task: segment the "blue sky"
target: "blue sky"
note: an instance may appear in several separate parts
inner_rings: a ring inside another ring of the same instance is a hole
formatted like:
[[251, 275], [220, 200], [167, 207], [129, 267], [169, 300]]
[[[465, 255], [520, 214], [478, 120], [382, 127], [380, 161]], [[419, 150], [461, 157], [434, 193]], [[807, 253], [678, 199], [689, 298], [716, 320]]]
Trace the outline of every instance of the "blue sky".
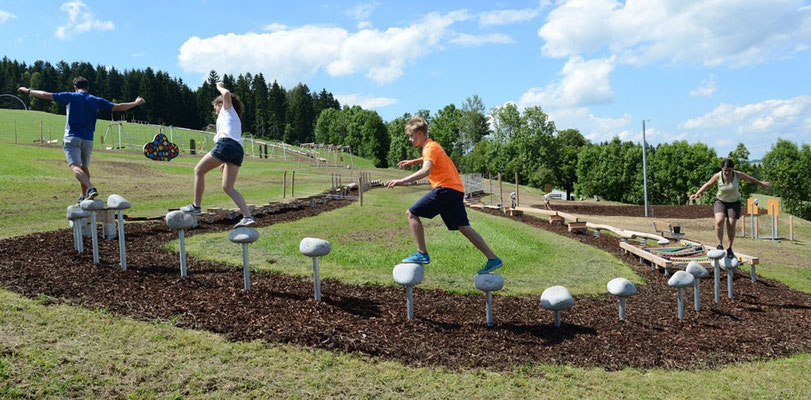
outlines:
[[753, 160], [762, 157], [779, 137], [799, 143], [811, 143], [811, 0], [732, 0], [698, 1], [665, 0], [475, 1], [370, 1], [366, 2], [272, 1], [4, 1], [0, 1], [0, 54], [21, 61], [84, 61], [124, 69], [153, 67], [198, 87], [210, 69], [232, 74], [260, 72], [289, 88], [302, 81], [313, 90], [328, 89], [344, 104], [357, 104], [377, 110], [386, 120], [421, 109], [437, 110], [452, 102], [459, 107], [466, 98], [478, 93], [487, 109], [512, 102], [521, 107], [540, 105], [561, 129], [577, 128], [592, 141], [606, 141], [617, 135], [624, 140], [641, 141], [642, 119], [647, 120], [646, 138], [653, 144], [678, 140], [706, 143], [724, 156], [740, 142], [747, 144]]

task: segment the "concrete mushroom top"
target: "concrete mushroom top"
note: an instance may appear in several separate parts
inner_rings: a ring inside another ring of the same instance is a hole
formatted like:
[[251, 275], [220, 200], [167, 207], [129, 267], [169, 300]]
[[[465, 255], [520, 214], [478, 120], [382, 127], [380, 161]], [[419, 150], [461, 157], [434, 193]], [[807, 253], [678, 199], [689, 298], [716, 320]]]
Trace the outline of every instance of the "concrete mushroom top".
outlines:
[[75, 220], [83, 218], [86, 218], [90, 216], [90, 212], [82, 209], [79, 205], [71, 205], [67, 207], [67, 220]]
[[695, 279], [693, 275], [685, 271], [677, 271], [668, 281], [668, 285], [672, 287], [678, 288], [682, 288], [687, 287], [693, 285]]
[[322, 239], [306, 237], [300, 243], [299, 249], [302, 254], [307, 256], [314, 257], [318, 257], [326, 255], [331, 251], [331, 244], [327, 241]]
[[174, 230], [184, 230], [193, 228], [197, 226], [197, 220], [192, 214], [186, 213], [182, 211], [176, 210], [177, 211], [172, 211], [166, 214], [165, 219], [169, 227]]
[[670, 243], [670, 240], [666, 239], [661, 239], [657, 241], [657, 244], [662, 245], [666, 245]]
[[118, 194], [113, 194], [108, 197], [107, 203], [107, 207], [111, 209], [122, 210], [131, 208], [131, 203]]
[[106, 208], [106, 206], [104, 202], [100, 200], [94, 199], [90, 200], [83, 200], [80, 204], [81, 208], [85, 210], [100, 210]]
[[714, 250], [710, 250], [707, 254], [708, 258], [715, 260], [723, 258], [726, 256], [726, 252], [724, 250], [716, 249]]
[[393, 270], [393, 278], [395, 282], [403, 286], [410, 287], [418, 285], [422, 282], [424, 274], [424, 267], [422, 264], [410, 263], [402, 263], [395, 266]]
[[541, 304], [544, 308], [555, 311], [570, 309], [574, 304], [574, 300], [568, 289], [562, 286], [555, 286], [545, 289], [541, 296]]
[[607, 287], [608, 292], [613, 295], [620, 297], [628, 297], [636, 294], [638, 292], [634, 284], [625, 278], [615, 278], [608, 282]]
[[730, 258], [726, 257], [719, 261], [721, 269], [728, 270], [737, 269], [739, 264], [739, 262], [737, 258]]
[[491, 274], [477, 274], [474, 278], [474, 284], [477, 289], [483, 291], [487, 292], [500, 290], [503, 288], [504, 280], [503, 276], [498, 274]]
[[699, 263], [695, 261], [692, 261], [687, 264], [686, 271], [698, 279], [705, 278], [709, 276], [709, 272]]
[[252, 243], [259, 239], [259, 234], [257, 230], [253, 228], [249, 227], [240, 227], [232, 230], [229, 234], [229, 240], [235, 243]]

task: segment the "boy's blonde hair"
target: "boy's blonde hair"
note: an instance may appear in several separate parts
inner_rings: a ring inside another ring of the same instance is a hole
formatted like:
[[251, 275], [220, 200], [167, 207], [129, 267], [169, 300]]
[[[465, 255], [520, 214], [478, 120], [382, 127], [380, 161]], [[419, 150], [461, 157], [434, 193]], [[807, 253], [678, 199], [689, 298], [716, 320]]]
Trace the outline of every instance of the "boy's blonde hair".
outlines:
[[428, 134], [428, 123], [423, 118], [419, 116], [411, 117], [406, 124], [406, 133], [409, 134], [413, 132], [423, 132], [427, 138]]

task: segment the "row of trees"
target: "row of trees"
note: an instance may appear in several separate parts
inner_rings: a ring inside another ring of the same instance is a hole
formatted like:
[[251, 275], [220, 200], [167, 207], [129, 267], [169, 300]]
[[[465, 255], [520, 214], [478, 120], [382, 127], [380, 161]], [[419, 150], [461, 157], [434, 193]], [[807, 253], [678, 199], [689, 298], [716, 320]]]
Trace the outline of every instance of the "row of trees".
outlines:
[[[148, 100], [146, 104], [130, 111], [127, 118], [194, 128], [215, 122], [210, 101], [217, 95], [215, 83], [221, 80], [246, 103], [242, 129], [259, 137], [281, 140], [293, 144], [309, 142], [349, 145], [357, 155], [369, 158], [379, 167], [394, 166], [401, 160], [419, 157], [419, 151], [410, 144], [403, 129], [411, 114], [406, 114], [386, 123], [376, 112], [356, 106], [342, 108], [333, 95], [325, 90], [315, 93], [302, 83], [287, 91], [275, 81], [269, 84], [262, 74], [219, 75], [213, 71], [198, 89], [192, 90], [181, 80], [152, 69], [123, 71], [84, 63], [50, 63], [38, 61], [30, 66], [3, 58], [0, 62], [0, 89], [5, 93], [14, 92], [19, 85], [51, 91], [71, 90], [72, 78], [80, 75], [90, 79], [92, 93], [117, 101], [129, 101], [140, 95]], [[441, 144], [460, 170], [494, 175], [500, 172], [510, 177], [517, 173], [521, 183], [541, 188], [548, 184], [583, 197], [598, 195], [606, 199], [635, 204], [643, 203], [642, 162], [642, 145], [618, 140], [592, 144], [576, 129], [559, 130], [539, 106], [520, 110], [513, 103], [486, 111], [482, 100], [475, 95], [463, 101], [461, 108], [451, 103], [433, 114], [426, 109], [415, 112], [430, 123], [430, 136]], [[720, 166], [721, 157], [703, 143], [677, 142], [647, 147], [649, 200], [653, 204], [683, 204]], [[749, 152], [743, 144], [727, 156], [735, 160], [738, 169], [758, 178], [772, 181], [774, 188], [763, 191], [783, 197], [789, 212], [811, 218], [811, 150], [808, 145], [799, 145], [779, 139], [760, 165], [749, 163]], [[32, 109], [64, 114], [64, 106], [28, 97]], [[744, 197], [759, 189], [749, 183], [740, 186]], [[710, 202], [713, 194], [708, 193], [701, 201]]]
[[[53, 92], [72, 91], [72, 80], [80, 75], [91, 81], [90, 93], [118, 102], [132, 101], [138, 96], [144, 97], [148, 103], [115, 117], [126, 119], [198, 129], [216, 121], [211, 102], [218, 94], [215, 85], [220, 80], [246, 104], [242, 120], [243, 131], [252, 133], [257, 137], [280, 140], [294, 144], [313, 141], [316, 118], [326, 108], [340, 109], [340, 105], [333, 95], [324, 89], [320, 92], [312, 92], [304, 83], [287, 90], [275, 81], [268, 83], [263, 75], [247, 73], [236, 77], [226, 74], [221, 77], [212, 70], [206, 81], [197, 90], [192, 90], [180, 79], [173, 79], [167, 73], [150, 69], [120, 71], [113, 67], [93, 66], [88, 63], [68, 63], [61, 61], [54, 65], [40, 60], [28, 65], [4, 57], [0, 62], [0, 90], [4, 93], [16, 93], [17, 87], [24, 86]], [[30, 109], [61, 114], [65, 114], [65, 107], [57, 103], [20, 95], [27, 103]], [[114, 119], [110, 112], [99, 114], [102, 119]]]

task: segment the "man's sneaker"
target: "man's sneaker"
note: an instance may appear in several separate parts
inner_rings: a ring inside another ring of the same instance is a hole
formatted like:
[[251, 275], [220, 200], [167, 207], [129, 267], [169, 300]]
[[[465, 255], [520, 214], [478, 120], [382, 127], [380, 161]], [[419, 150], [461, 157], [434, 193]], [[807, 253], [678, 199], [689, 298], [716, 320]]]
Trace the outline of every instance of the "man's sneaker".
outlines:
[[85, 199], [90, 200], [94, 199], [98, 196], [98, 192], [96, 188], [94, 187], [92, 187], [88, 189], [85, 195]]
[[719, 244], [720, 245], [717, 245], [716, 249], [719, 250], [723, 250], [723, 246]]
[[731, 247], [730, 247], [726, 249], [727, 257], [730, 258], [735, 258], [735, 255]]
[[430, 264], [430, 258], [428, 254], [417, 251], [417, 252], [401, 260], [401, 262], [405, 263]]
[[82, 197], [79, 197], [77, 201], [77, 204], [81, 204], [81, 202], [86, 198]]
[[476, 274], [486, 274], [491, 272], [503, 266], [503, 263], [501, 259], [497, 257], [497, 258], [490, 260], [488, 260], [484, 267], [476, 272], [478, 273]]
[[194, 215], [198, 215], [202, 213], [201, 208], [194, 205], [194, 204], [190, 204], [180, 208], [180, 211]]
[[234, 229], [242, 227], [252, 227], [256, 226], [256, 223], [253, 217], [243, 217], [234, 227]]

